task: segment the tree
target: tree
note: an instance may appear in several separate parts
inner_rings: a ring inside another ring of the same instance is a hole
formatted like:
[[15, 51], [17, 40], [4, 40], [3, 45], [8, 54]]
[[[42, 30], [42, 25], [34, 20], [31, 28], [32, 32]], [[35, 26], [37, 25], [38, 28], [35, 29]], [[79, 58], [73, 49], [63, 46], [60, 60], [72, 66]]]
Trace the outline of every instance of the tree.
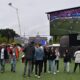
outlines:
[[[10, 41], [15, 39], [13, 38], [20, 35], [16, 34], [16, 32], [12, 29], [1, 29], [0, 32], [0, 36], [2, 40], [4, 36], [5, 37], [7, 41], [8, 44], [9, 42]], [[3, 41], [4, 41], [4, 40], [3, 39]]]

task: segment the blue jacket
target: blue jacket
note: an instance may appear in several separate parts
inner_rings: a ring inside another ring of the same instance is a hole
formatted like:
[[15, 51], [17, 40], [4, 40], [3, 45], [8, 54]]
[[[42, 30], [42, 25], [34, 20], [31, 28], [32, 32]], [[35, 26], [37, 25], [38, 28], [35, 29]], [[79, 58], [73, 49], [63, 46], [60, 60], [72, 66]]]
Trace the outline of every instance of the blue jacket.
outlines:
[[41, 47], [37, 48], [35, 46], [35, 52], [34, 59], [37, 60], [43, 60], [44, 55], [44, 51]]

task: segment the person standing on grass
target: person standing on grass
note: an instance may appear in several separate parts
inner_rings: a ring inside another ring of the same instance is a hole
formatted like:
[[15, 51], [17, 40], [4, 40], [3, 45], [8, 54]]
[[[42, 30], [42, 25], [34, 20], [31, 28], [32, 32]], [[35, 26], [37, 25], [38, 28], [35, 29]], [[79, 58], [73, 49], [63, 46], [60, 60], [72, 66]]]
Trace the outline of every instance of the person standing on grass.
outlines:
[[26, 71], [28, 71], [28, 77], [32, 76], [31, 75], [32, 67], [32, 62], [34, 58], [35, 49], [33, 44], [35, 43], [33, 42], [32, 42], [27, 45], [25, 47], [23, 51], [25, 56], [25, 63], [24, 68], [24, 72], [23, 76], [25, 77], [26, 75]]
[[48, 72], [47, 71], [47, 62], [49, 51], [49, 47], [45, 46], [44, 47], [44, 52], [43, 65], [44, 65], [43, 70], [44, 68], [44, 73]]
[[79, 72], [80, 70], [80, 48], [74, 53], [75, 61], [74, 72], [75, 72], [78, 65], [79, 65]]
[[35, 61], [35, 76], [39, 78], [40, 78], [42, 70], [43, 64], [44, 51], [43, 47], [39, 44], [37, 43], [35, 47], [35, 53], [34, 57]]
[[64, 55], [63, 54], [64, 60], [64, 71], [69, 72], [70, 72], [70, 66], [71, 58], [70, 53], [68, 49], [66, 49]]
[[12, 44], [11, 49], [10, 57], [11, 63], [11, 72], [16, 72], [16, 44]]
[[56, 60], [55, 58], [55, 63], [57, 68], [57, 72], [59, 72], [59, 56], [60, 58], [59, 48], [56, 48], [55, 50]]
[[1, 72], [3, 73], [5, 70], [5, 63], [8, 58], [8, 54], [6, 45], [4, 44], [3, 43], [0, 47], [0, 60]]
[[49, 53], [49, 58], [48, 56], [49, 62], [49, 71], [47, 72], [51, 73], [56, 74], [56, 70], [55, 61], [56, 57], [55, 53], [55, 49], [52, 47], [51, 46]]
[[56, 74], [56, 70], [55, 59], [56, 59], [55, 48], [52, 47], [51, 50], [50, 54], [51, 60], [51, 70], [53, 74]]
[[49, 51], [48, 56], [48, 60], [47, 58], [48, 62], [48, 73], [51, 73], [51, 58], [50, 57], [51, 47], [48, 47], [48, 53]]

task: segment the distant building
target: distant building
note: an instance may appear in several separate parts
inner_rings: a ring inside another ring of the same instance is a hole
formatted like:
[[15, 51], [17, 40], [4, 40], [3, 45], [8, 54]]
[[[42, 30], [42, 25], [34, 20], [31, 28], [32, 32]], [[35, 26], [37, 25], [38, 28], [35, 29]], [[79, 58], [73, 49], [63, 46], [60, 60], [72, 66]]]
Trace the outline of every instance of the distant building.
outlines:
[[21, 44], [24, 43], [28, 43], [28, 39], [24, 37], [16, 37], [14, 38], [16, 42], [20, 42]]
[[29, 37], [29, 42], [33, 42], [43, 44], [41, 45], [45, 45], [47, 42], [47, 37], [42, 37], [39, 35], [35, 36], [37, 37]]

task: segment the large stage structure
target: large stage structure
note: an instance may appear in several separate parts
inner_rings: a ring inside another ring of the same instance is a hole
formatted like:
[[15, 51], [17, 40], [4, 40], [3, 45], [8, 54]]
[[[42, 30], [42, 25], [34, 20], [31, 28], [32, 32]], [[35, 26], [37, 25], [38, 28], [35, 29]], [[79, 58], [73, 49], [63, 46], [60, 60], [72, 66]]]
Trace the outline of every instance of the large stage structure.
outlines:
[[80, 33], [80, 7], [75, 7], [73, 8], [65, 9], [56, 11], [48, 12], [47, 13], [48, 19], [50, 23], [50, 35], [53, 36], [58, 35], [56, 36], [63, 35], [61, 36], [65, 35], [69, 35], [69, 39], [71, 39], [68, 41], [72, 42], [74, 42], [70, 44], [74, 46], [74, 44], [77, 45], [79, 44], [80, 46], [80, 43], [78, 39], [77, 41], [77, 37]]

